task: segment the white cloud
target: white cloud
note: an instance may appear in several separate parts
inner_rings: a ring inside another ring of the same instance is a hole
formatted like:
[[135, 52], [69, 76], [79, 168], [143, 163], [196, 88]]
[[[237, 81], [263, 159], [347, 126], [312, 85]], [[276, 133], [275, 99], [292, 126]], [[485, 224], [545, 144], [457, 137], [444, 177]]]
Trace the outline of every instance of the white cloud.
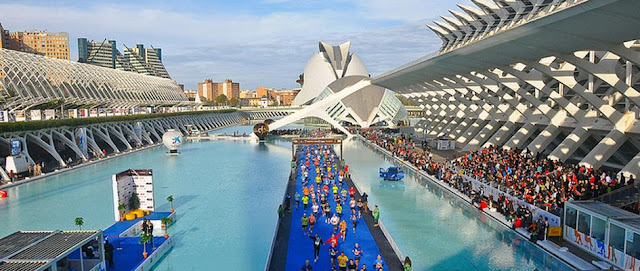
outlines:
[[[354, 9], [335, 11], [328, 9], [302, 10], [298, 11], [278, 10], [260, 15], [239, 11], [230, 12], [227, 8], [198, 13], [179, 12], [139, 5], [126, 5], [90, 4], [86, 7], [50, 6], [23, 4], [0, 4], [0, 17], [5, 28], [12, 30], [43, 29], [55, 32], [69, 32], [73, 58], [77, 59], [76, 38], [81, 37], [98, 40], [116, 39], [120, 48], [123, 43], [132, 46], [137, 43], [163, 48], [163, 60], [169, 72], [175, 80], [193, 89], [197, 83], [208, 77], [218, 81], [228, 78], [241, 83], [241, 87], [254, 88], [259, 85], [275, 87], [296, 87], [295, 80], [302, 71], [309, 56], [317, 50], [317, 41], [322, 40], [336, 45], [351, 39], [352, 50], [361, 57], [373, 75], [379, 74], [436, 50], [441, 42], [423, 26], [428, 21], [420, 20], [438, 12], [433, 1], [410, 0], [401, 2], [376, 0], [370, 1], [358, 0], [348, 5], [356, 5]], [[379, 27], [385, 24], [385, 20], [393, 20], [396, 27]], [[286, 4], [286, 0], [265, 0], [274, 4]], [[336, 5], [335, 1], [327, 5]]]

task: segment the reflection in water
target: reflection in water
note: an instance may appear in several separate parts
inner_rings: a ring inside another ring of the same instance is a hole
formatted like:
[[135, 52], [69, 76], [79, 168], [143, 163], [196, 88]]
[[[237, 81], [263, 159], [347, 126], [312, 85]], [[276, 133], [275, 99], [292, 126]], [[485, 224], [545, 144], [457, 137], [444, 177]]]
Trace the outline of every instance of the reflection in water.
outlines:
[[386, 189], [392, 191], [404, 191], [405, 189], [404, 181], [386, 181], [382, 180], [381, 182], [380, 180], [380, 188], [382, 189]]

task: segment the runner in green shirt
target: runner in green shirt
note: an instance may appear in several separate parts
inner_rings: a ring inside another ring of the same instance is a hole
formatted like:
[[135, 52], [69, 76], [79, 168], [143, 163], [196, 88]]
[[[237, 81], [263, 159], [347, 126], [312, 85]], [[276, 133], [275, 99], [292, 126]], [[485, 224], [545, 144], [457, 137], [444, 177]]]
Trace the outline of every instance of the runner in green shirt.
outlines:
[[305, 232], [308, 224], [309, 223], [309, 219], [306, 215], [306, 212], [301, 219], [302, 227], [303, 232]]

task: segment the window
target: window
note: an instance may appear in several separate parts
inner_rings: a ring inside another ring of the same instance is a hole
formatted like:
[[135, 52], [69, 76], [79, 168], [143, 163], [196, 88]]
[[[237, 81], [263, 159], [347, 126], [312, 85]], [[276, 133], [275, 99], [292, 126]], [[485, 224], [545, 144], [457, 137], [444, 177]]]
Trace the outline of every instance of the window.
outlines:
[[629, 232], [629, 234], [633, 234], [633, 243], [628, 240], [626, 240], [626, 254], [627, 254], [635, 258], [640, 258], [640, 235], [639, 235], [635, 233]]
[[624, 251], [625, 235], [625, 229], [614, 224], [610, 223], [609, 241], [609, 245], [614, 248], [620, 251]]
[[565, 221], [567, 222], [564, 224], [574, 229], [576, 229], [577, 215], [577, 210], [573, 208], [569, 207], [566, 207]]
[[596, 217], [592, 217], [591, 232], [591, 237], [592, 237], [603, 242], [605, 241], [605, 221]]
[[587, 214], [583, 212], [580, 212], [578, 218], [578, 231], [588, 236], [590, 235], [591, 221], [591, 215]]

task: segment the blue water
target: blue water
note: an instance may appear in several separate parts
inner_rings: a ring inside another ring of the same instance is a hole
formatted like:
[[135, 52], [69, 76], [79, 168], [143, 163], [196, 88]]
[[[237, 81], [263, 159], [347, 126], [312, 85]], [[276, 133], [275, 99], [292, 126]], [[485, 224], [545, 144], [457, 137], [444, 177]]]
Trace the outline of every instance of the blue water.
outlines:
[[[156, 148], [125, 156], [31, 183], [8, 189], [9, 197], [0, 201], [0, 237], [19, 230], [56, 229], [75, 229], [74, 217], [84, 217], [84, 229], [103, 229], [113, 223], [113, 213], [111, 175], [129, 168], [152, 168], [154, 172], [154, 183], [157, 210], [170, 210], [165, 198], [173, 194], [177, 220], [168, 230], [175, 240], [175, 246], [171, 253], [157, 266], [156, 270], [257, 270], [264, 269], [275, 230], [278, 204], [282, 201], [290, 166], [290, 144], [286, 141], [274, 141], [263, 144], [241, 141], [203, 141], [182, 145], [180, 156], [165, 156], [165, 148]], [[232, 127], [217, 132], [232, 133], [240, 128]]]
[[535, 270], [572, 270], [569, 266], [550, 256], [541, 249], [521, 238], [517, 234], [496, 222], [462, 200], [423, 178], [418, 178], [411, 172], [407, 172], [404, 181], [398, 183], [382, 181], [378, 174], [379, 168], [386, 168], [392, 165], [382, 153], [368, 148], [361, 141], [345, 143], [344, 155], [352, 173], [352, 178], [361, 190], [369, 195], [370, 205], [376, 204], [380, 206], [381, 219], [402, 253], [412, 259], [414, 270]]
[[[113, 211], [111, 178], [113, 174], [129, 168], [153, 168], [156, 208], [161, 211], [169, 210], [169, 204], [163, 199], [172, 194], [178, 219], [168, 230], [175, 239], [175, 247], [155, 270], [263, 270], [267, 259], [277, 220], [277, 206], [281, 202], [290, 168], [291, 145], [289, 140], [271, 140], [264, 144], [242, 141], [204, 141], [182, 145], [180, 156], [166, 156], [163, 147], [146, 150], [8, 189], [9, 197], [0, 200], [0, 237], [19, 230], [75, 229], [74, 217], [84, 217], [84, 229], [103, 229], [113, 223]], [[541, 270], [563, 270], [567, 267], [516, 235], [439, 188], [409, 174], [402, 185], [381, 183], [377, 174], [379, 168], [391, 165], [382, 156], [368, 149], [359, 142], [345, 143], [345, 157], [356, 183], [370, 195], [370, 203], [380, 205], [381, 218], [403, 253], [412, 258], [415, 270], [532, 270], [536, 267]], [[215, 133], [251, 132], [251, 125], [226, 128]]]

